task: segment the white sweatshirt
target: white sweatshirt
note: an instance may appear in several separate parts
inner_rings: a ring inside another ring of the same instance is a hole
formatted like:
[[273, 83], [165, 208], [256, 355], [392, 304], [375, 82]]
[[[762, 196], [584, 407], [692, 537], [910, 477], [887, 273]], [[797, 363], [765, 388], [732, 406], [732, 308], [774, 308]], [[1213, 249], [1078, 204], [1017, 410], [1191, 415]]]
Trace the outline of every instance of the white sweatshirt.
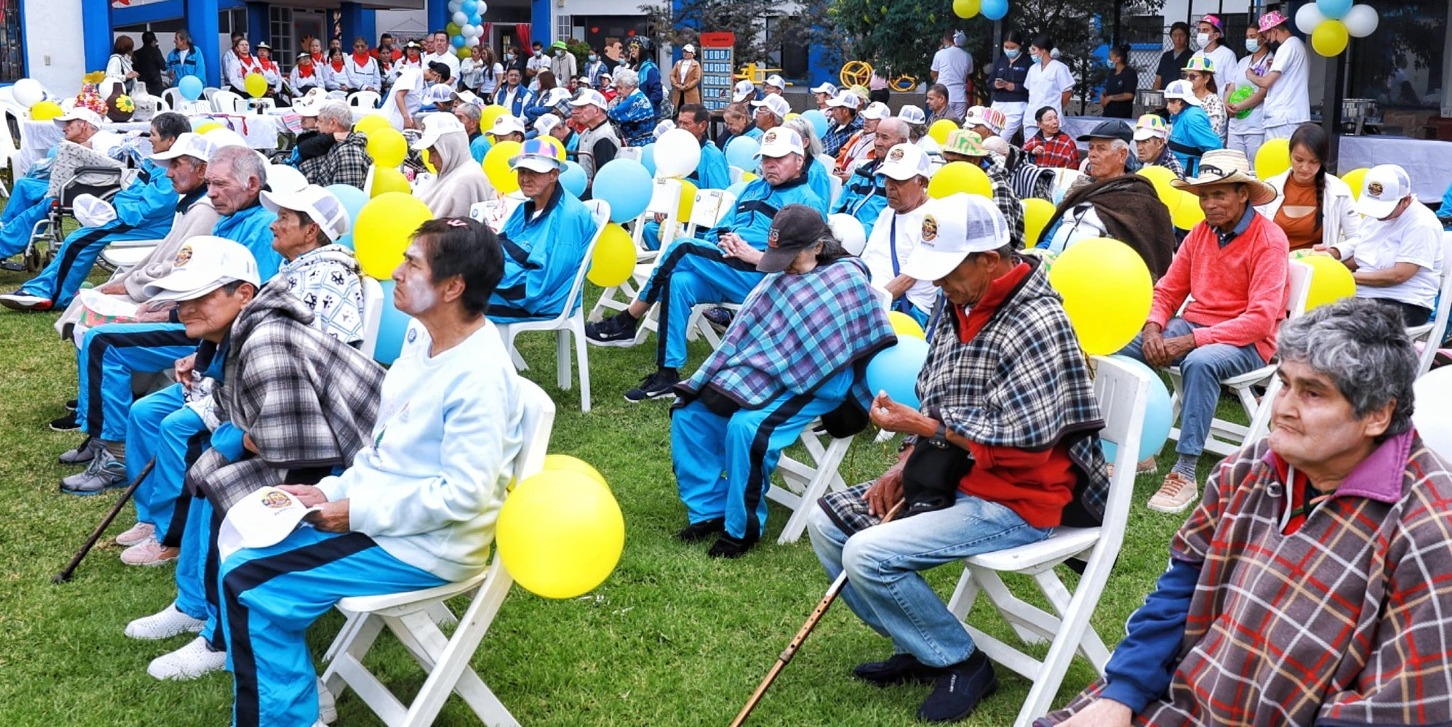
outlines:
[[400, 560], [452, 582], [470, 577], [484, 570], [498, 513], [522, 446], [521, 413], [516, 374], [494, 324], [488, 323], [460, 344], [438, 356], [429, 357], [430, 343], [426, 329], [414, 322], [407, 331], [405, 348], [385, 377], [373, 444], [358, 453], [351, 467], [341, 475], [324, 479], [318, 486], [331, 501], [349, 498], [350, 530], [370, 535], [384, 550]]

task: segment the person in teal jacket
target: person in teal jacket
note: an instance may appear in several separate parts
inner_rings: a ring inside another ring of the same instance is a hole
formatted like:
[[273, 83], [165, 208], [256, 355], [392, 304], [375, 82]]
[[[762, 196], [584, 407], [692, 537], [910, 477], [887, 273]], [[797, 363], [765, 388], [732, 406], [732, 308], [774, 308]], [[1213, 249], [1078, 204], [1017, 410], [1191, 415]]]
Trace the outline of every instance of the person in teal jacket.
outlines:
[[513, 210], [498, 237], [504, 252], [504, 275], [490, 299], [487, 316], [497, 322], [550, 319], [561, 313], [594, 234], [596, 225], [590, 210], [573, 195], [566, 192], [558, 180], [564, 164], [555, 156], [554, 146], [537, 137], [525, 142], [520, 154], [510, 160], [511, 167], [517, 174], [521, 191], [528, 199]]
[[[189, 32], [185, 29], [180, 29], [175, 32], [174, 41], [175, 47], [169, 54], [166, 61], [166, 69], [172, 85], [177, 85], [185, 76], [195, 76], [206, 85], [211, 85], [207, 77], [205, 59], [193, 43]], [[163, 89], [147, 89], [158, 96]]]
[[1165, 90], [1166, 105], [1171, 115], [1171, 130], [1169, 138], [1169, 147], [1181, 164], [1187, 177], [1196, 175], [1200, 156], [1206, 152], [1223, 148], [1223, 143], [1213, 129], [1208, 116], [1203, 110], [1188, 81], [1178, 80], [1171, 83]]

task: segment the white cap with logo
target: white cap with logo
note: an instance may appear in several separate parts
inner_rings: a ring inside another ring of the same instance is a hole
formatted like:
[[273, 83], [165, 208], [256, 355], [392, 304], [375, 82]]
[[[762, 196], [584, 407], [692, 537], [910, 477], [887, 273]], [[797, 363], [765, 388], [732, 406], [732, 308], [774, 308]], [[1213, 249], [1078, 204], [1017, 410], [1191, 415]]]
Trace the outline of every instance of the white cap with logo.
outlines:
[[82, 120], [99, 129], [103, 122], [102, 117], [96, 112], [84, 106], [76, 106], [60, 117], [53, 118], [53, 122], [59, 127], [63, 127], [73, 120]]
[[920, 242], [900, 270], [902, 274], [923, 281], [934, 281], [944, 278], [961, 264], [969, 254], [997, 250], [1010, 243], [1010, 236], [1005, 218], [993, 202], [984, 196], [957, 193], [941, 199], [930, 200], [925, 207]]
[[764, 108], [769, 112], [776, 116], [780, 119], [784, 120], [787, 115], [791, 113], [791, 108], [789, 102], [780, 95], [768, 94], [761, 99], [756, 101], [752, 101], [751, 105], [759, 109]]
[[215, 150], [210, 139], [203, 135], [192, 132], [184, 132], [175, 139], [172, 145], [167, 151], [154, 153], [150, 158], [164, 168], [169, 165], [170, 161], [182, 156], [189, 156], [204, 162], [209, 161], [211, 155]]
[[260, 286], [260, 278], [255, 258], [249, 249], [234, 240], [208, 235], [190, 237], [178, 250], [171, 273], [146, 285], [143, 293], [154, 302], [183, 301], [199, 298], [229, 283], [240, 281]]
[[810, 89], [810, 92], [814, 94], [826, 94], [830, 96], [835, 96], [838, 90], [836, 86], [829, 82], [824, 82]]
[[[467, 135], [467, 131], [460, 120], [450, 112], [433, 112], [422, 115], [423, 132], [419, 139], [412, 144], [411, 148], [416, 151], [424, 151], [434, 146], [443, 135], [453, 132]], [[513, 118], [506, 115], [499, 118]]]
[[281, 541], [294, 530], [307, 514], [312, 510], [295, 497], [280, 488], [269, 486], [255, 490], [230, 508], [218, 531], [217, 544], [220, 556], [226, 558], [240, 549], [268, 547]]
[[766, 86], [772, 87], [783, 90], [786, 88], [786, 83], [780, 75], [772, 74], [765, 79], [764, 84]]
[[841, 107], [850, 109], [854, 111], [858, 110], [861, 106], [861, 98], [855, 93], [851, 91], [842, 91], [825, 103], [829, 107]]
[[744, 79], [735, 84], [732, 97], [734, 102], [742, 102], [754, 96], [756, 90], [754, 84], [750, 80]]
[[496, 137], [501, 137], [513, 133], [525, 134], [525, 130], [519, 118], [504, 113], [497, 118], [492, 128], [487, 133]]
[[898, 181], [906, 181], [915, 177], [920, 176], [927, 178], [931, 176], [931, 164], [926, 153], [918, 145], [911, 143], [903, 143], [892, 146], [878, 171], [888, 177]]
[[1391, 215], [1401, 200], [1412, 194], [1411, 183], [1408, 174], [1402, 167], [1392, 164], [1383, 164], [1371, 168], [1365, 176], [1360, 197], [1355, 206], [1355, 211], [1369, 218], [1380, 220]]
[[926, 124], [926, 116], [924, 111], [919, 107], [915, 105], [905, 105], [900, 108], [897, 116], [905, 122], [914, 125], [921, 125]]
[[891, 112], [888, 106], [881, 102], [872, 102], [860, 112], [862, 118], [870, 120], [884, 120], [891, 117]]
[[595, 105], [602, 109], [608, 109], [608, 103], [603, 95], [597, 91], [588, 89], [580, 92], [576, 98], [569, 103], [572, 106], [580, 107], [590, 105]]
[[779, 158], [792, 154], [804, 155], [803, 143], [800, 135], [793, 129], [785, 127], [778, 127], [769, 130], [763, 135], [759, 149], [756, 156], [761, 157]]
[[348, 212], [341, 202], [324, 187], [310, 184], [297, 191], [289, 193], [264, 191], [260, 195], [261, 203], [266, 209], [275, 213], [282, 209], [302, 213], [318, 225], [328, 240], [334, 242], [347, 233], [351, 224]]

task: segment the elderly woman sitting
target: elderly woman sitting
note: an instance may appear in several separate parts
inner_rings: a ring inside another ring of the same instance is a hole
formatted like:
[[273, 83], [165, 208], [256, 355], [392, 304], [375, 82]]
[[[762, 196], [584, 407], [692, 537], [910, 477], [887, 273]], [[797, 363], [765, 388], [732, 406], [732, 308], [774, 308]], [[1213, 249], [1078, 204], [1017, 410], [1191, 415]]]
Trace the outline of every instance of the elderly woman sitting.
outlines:
[[452, 113], [437, 112], [425, 114], [420, 118], [424, 133], [411, 147], [415, 151], [421, 152], [438, 173], [431, 184], [418, 190], [415, 195], [427, 205], [436, 218], [451, 217], [467, 217], [474, 203], [496, 198], [496, 193], [479, 164], [475, 163], [470, 152], [468, 136], [463, 125]]
[[613, 75], [614, 84], [618, 92], [617, 100], [608, 111], [608, 118], [618, 125], [627, 146], [642, 147], [652, 142], [656, 116], [655, 110], [649, 99], [641, 89], [638, 75], [635, 71], [625, 68], [618, 68]]
[[1171, 724], [1379, 725], [1448, 724], [1452, 719], [1452, 691], [1446, 678], [1452, 663], [1445, 636], [1452, 624], [1452, 581], [1445, 576], [1452, 567], [1452, 484], [1447, 464], [1423, 445], [1411, 422], [1417, 358], [1396, 313], [1367, 300], [1350, 300], [1323, 307], [1283, 325], [1278, 377], [1285, 388], [1273, 399], [1273, 433], [1218, 467], [1203, 501], [1172, 541], [1169, 568], [1127, 626], [1128, 634], [1110, 659], [1105, 675], [1068, 706], [1038, 724], [1091, 725]]

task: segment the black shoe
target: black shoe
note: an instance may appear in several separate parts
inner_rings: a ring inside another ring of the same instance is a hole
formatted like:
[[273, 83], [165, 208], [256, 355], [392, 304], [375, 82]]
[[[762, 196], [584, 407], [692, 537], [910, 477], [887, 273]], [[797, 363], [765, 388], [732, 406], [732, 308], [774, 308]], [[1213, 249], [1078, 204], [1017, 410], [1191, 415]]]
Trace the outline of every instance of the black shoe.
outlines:
[[691, 524], [677, 533], [676, 537], [683, 542], [696, 542], [704, 539], [712, 535], [724, 532], [724, 518], [716, 518]]
[[66, 402], [64, 406], [67, 411], [72, 412], [76, 412], [78, 408], [78, 399], [73, 399]]
[[73, 411], [68, 413], [64, 416], [53, 420], [49, 423], [49, 428], [54, 431], [60, 432], [79, 431], [79, 425], [76, 413]]
[[980, 651], [976, 651], [967, 660], [944, 668], [938, 677], [935, 688], [919, 709], [917, 715], [919, 720], [930, 722], [954, 722], [967, 718], [984, 698], [993, 693], [998, 685], [992, 664]]
[[635, 403], [658, 398], [675, 399], [674, 387], [681, 381], [679, 373], [676, 369], [663, 368], [643, 378], [637, 388], [630, 390], [625, 394], [625, 398], [628, 402]]
[[719, 558], [734, 559], [743, 556], [756, 545], [756, 539], [739, 539], [723, 533], [706, 553], [710, 558]]
[[0, 269], [16, 272], [25, 272], [27, 269], [24, 262], [18, 262], [6, 260], [0, 263]]
[[627, 313], [622, 313], [595, 323], [587, 324], [585, 328], [587, 340], [592, 344], [606, 346], [626, 347], [634, 345], [636, 336], [637, 320]]
[[911, 654], [899, 653], [884, 661], [864, 663], [854, 668], [852, 673], [855, 677], [879, 686], [886, 686], [910, 682], [924, 683], [933, 681], [942, 673], [942, 669], [924, 664]]

